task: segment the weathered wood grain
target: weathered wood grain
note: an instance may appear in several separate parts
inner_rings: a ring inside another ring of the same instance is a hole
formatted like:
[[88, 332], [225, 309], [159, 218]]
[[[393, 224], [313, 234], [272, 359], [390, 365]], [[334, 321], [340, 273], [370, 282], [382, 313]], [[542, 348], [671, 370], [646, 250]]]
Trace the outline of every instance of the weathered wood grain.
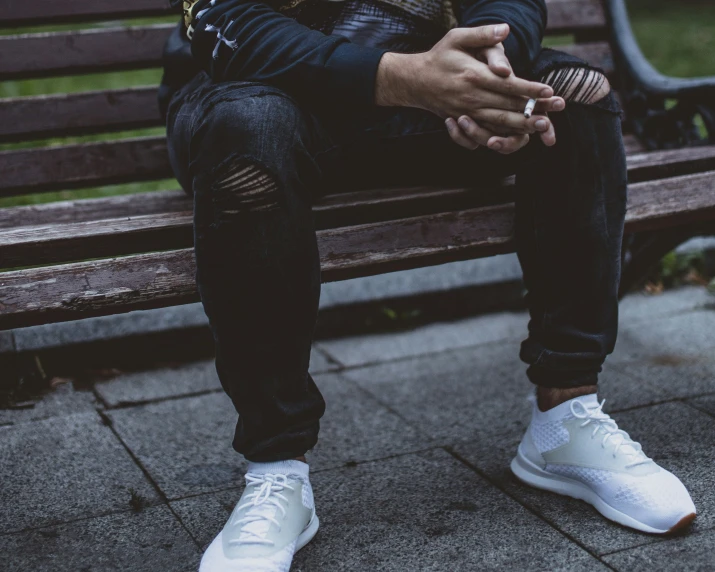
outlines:
[[0, 36], [0, 80], [5, 80], [35, 77], [54, 76], [144, 68], [160, 66], [163, 45], [174, 27], [171, 23], [148, 26], [21, 35], [17, 36]]
[[[162, 137], [147, 137], [111, 142], [94, 143], [15, 151], [0, 152], [0, 196], [85, 187], [124, 182], [129, 182], [172, 177], [166, 149], [166, 140]], [[654, 153], [641, 153], [632, 157], [631, 180], [637, 181], [649, 178], [671, 176], [712, 168], [715, 163], [715, 145], [674, 151], [666, 151]], [[677, 156], [677, 160], [663, 159]]]
[[[196, 300], [192, 249], [136, 255], [123, 258], [70, 264], [54, 267], [0, 273], [0, 329], [127, 311], [135, 309], [173, 305]], [[322, 231], [318, 233], [324, 281], [330, 281], [495, 254], [513, 250], [513, 205], [506, 204], [475, 209], [429, 215]], [[715, 171], [657, 181], [647, 181], [631, 185], [626, 231], [656, 228], [715, 218]]]
[[85, 222], [98, 220], [187, 211], [192, 209], [192, 200], [181, 190], [170, 190], [105, 197], [64, 201], [0, 209], [0, 229], [8, 229], [21, 227]]
[[83, 22], [88, 21], [122, 19], [137, 17], [146, 17], [169, 14], [173, 12], [167, 0], [37, 0], [0, 0], [0, 26], [7, 27], [47, 24], [62, 22]]
[[[0, 210], [0, 245], [0, 268], [72, 261], [186, 247], [192, 244], [192, 201], [180, 191], [162, 192], [21, 207]], [[505, 179], [503, 184], [476, 188], [396, 188], [365, 190], [329, 195], [314, 207], [317, 228], [321, 230], [369, 223], [380, 222], [468, 209], [512, 201], [512, 179]], [[715, 169], [715, 149], [700, 148], [694, 154], [691, 149], [639, 154], [629, 158], [629, 177], [636, 182], [643, 179], [644, 174], [668, 174], [685, 159], [692, 161], [691, 166], [700, 167], [702, 159], [710, 156], [711, 166]], [[664, 184], [666, 196], [671, 196], [669, 187]], [[695, 196], [700, 196], [698, 188], [693, 185]], [[690, 196], [684, 191], [683, 200]], [[646, 208], [639, 203], [637, 208]]]
[[0, 141], [7, 142], [54, 137], [61, 137], [160, 126], [162, 122], [157, 103], [157, 88], [153, 86], [145, 87], [78, 93], [0, 99]]
[[141, 138], [14, 151], [0, 152], [0, 196], [121, 183], [173, 177], [168, 159], [165, 137], [146, 137]]

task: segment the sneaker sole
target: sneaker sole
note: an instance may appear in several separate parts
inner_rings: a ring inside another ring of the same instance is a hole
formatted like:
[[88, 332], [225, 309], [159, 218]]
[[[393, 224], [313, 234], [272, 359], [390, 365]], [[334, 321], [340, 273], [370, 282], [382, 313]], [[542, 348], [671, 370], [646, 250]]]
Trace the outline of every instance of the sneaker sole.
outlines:
[[517, 455], [511, 462], [511, 470], [517, 478], [526, 484], [536, 488], [567, 496], [584, 501], [591, 505], [605, 517], [622, 525], [648, 533], [666, 535], [677, 531], [689, 525], [696, 517], [695, 513], [686, 514], [673, 526], [665, 530], [656, 529], [643, 523], [612, 507], [592, 490], [581, 482], [547, 472], [536, 465], [523, 456], [519, 449]]
[[315, 536], [319, 528], [319, 519], [315, 513], [304, 531], [298, 536], [295, 553], [296, 553], [308, 544]]

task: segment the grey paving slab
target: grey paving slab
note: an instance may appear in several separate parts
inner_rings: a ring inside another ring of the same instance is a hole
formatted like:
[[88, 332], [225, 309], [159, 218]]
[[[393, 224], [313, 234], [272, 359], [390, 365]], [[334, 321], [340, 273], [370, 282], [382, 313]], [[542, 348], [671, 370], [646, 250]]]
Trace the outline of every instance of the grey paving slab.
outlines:
[[338, 363], [333, 361], [330, 357], [317, 348], [313, 348], [311, 352], [309, 372], [313, 375], [327, 372], [334, 371], [340, 367]]
[[115, 429], [129, 448], [165, 494], [172, 498], [235, 486], [242, 477], [245, 467], [242, 457], [235, 453], [231, 447], [237, 415], [229, 398], [222, 393], [214, 393], [196, 397], [191, 397], [107, 412]]
[[[437, 450], [313, 474], [312, 478], [321, 528], [315, 539], [295, 557], [292, 571], [381, 570], [385, 571], [424, 570], [436, 571], [479, 570], [606, 570], [599, 562], [520, 505], [500, 492], [444, 451]], [[240, 494], [238, 490], [180, 500], [171, 504], [203, 547], [221, 528]]]
[[[216, 372], [213, 359], [169, 368], [164, 368], [124, 374], [110, 380], [98, 383], [94, 386], [97, 392], [109, 408], [201, 393], [222, 388]], [[312, 374], [316, 374], [337, 369], [338, 365], [332, 362], [320, 351], [312, 350], [310, 370]]]
[[71, 383], [65, 383], [43, 395], [33, 404], [16, 409], [0, 409], [0, 425], [23, 423], [58, 416], [64, 416], [82, 412], [93, 412], [98, 405], [91, 391], [82, 390], [76, 391]]
[[648, 294], [641, 292], [635, 292], [628, 295], [620, 302], [619, 314], [621, 323], [624, 326], [643, 321], [649, 321], [670, 315], [675, 315], [693, 310], [710, 308], [715, 305], [715, 296], [708, 292], [707, 288], [699, 286], [687, 286], [666, 291], [656, 295]]
[[409, 331], [365, 336], [320, 342], [319, 346], [339, 362], [350, 367], [367, 364], [407, 358], [425, 354], [501, 341], [520, 340], [526, 336], [526, 327], [528, 319], [525, 313], [498, 313], [453, 322], [433, 324]]
[[321, 293], [320, 308], [326, 308], [349, 304], [442, 291], [459, 288], [518, 280], [521, 278], [521, 270], [515, 253], [486, 258], [456, 262], [342, 281], [323, 284]]
[[[668, 403], [620, 413], [614, 416], [622, 428], [628, 431], [633, 438], [640, 441], [648, 455], [681, 478], [691, 494], [700, 514], [691, 531], [705, 530], [715, 525], [715, 442], [712, 438], [712, 418], [681, 403]], [[606, 520], [587, 504], [554, 494], [533, 489], [518, 482], [508, 468], [524, 430], [514, 428], [494, 434], [491, 438], [458, 444], [455, 449], [461, 455], [480, 469], [495, 482], [573, 538], [599, 555], [655, 542], [661, 538], [630, 530]]]
[[657, 357], [666, 360], [708, 355], [712, 356], [715, 352], [715, 309], [691, 311], [654, 320], [647, 322], [647, 326], [643, 323], [632, 323], [622, 322], [615, 351], [611, 358], [613, 362], [631, 361]]
[[0, 533], [44, 526], [69, 520], [105, 514], [111, 511], [129, 510], [132, 490], [150, 503], [158, 501], [155, 490], [108, 427], [103, 424], [96, 413], [83, 413], [0, 428], [0, 466], [2, 470], [2, 485], [0, 489]]
[[481, 432], [491, 432], [497, 427], [511, 426], [516, 420], [525, 417], [528, 411], [527, 395], [533, 390], [526, 378], [523, 365], [518, 359], [518, 343], [505, 343], [459, 350], [346, 371], [344, 375], [367, 389], [409, 421], [433, 437], [447, 443], [462, 439], [471, 439]]
[[15, 351], [14, 331], [0, 331], [0, 355], [6, 353], [10, 353]]
[[[243, 491], [243, 485], [232, 489], [199, 495], [169, 502], [171, 506], [186, 527], [191, 533], [203, 550], [205, 550], [224, 525], [239, 499]], [[315, 481], [315, 475], [312, 475], [311, 481]], [[322, 519], [322, 513], [318, 517]]]
[[715, 416], [715, 395], [704, 397], [690, 400], [689, 399], [688, 403], [699, 409], [700, 409], [714, 416]]
[[634, 379], [636, 385], [651, 388], [653, 392], [659, 394], [662, 400], [691, 397], [709, 393], [715, 393], [715, 359], [694, 355], [689, 356], [660, 356], [632, 362], [622, 362], [613, 364], [613, 368]]
[[[534, 391], [525, 374], [526, 366], [518, 360], [519, 343], [509, 342], [475, 347], [344, 371], [343, 375], [364, 387], [414, 425], [419, 427], [433, 437], [450, 443], [458, 440], [471, 439], [513, 427], [521, 429], [530, 412], [526, 397]], [[613, 409], [649, 404], [662, 399], [660, 387], [638, 381], [614, 369], [606, 367], [601, 377], [601, 397], [607, 398], [607, 405]]]
[[110, 407], [114, 407], [180, 396], [221, 389], [220, 383], [217, 377], [213, 359], [174, 367], [123, 374], [110, 380], [97, 383], [95, 389], [104, 402]]
[[17, 351], [29, 351], [102, 340], [109, 340], [136, 335], [209, 325], [200, 303], [193, 304], [156, 309], [138, 311], [122, 314], [92, 318], [70, 322], [53, 323], [14, 330]]
[[[236, 486], [242, 481], [245, 464], [231, 446], [237, 415], [229, 399], [222, 392], [111, 411], [110, 416], [118, 433], [170, 499]], [[347, 462], [377, 458], [427, 448], [431, 441], [364, 391], [334, 374], [323, 374], [315, 378], [328, 404], [327, 413], [321, 421], [321, 438], [310, 457], [314, 469], [322, 469], [341, 465]]]
[[629, 572], [711, 572], [715, 567], [715, 560], [712, 556], [715, 552], [715, 531], [711, 530], [682, 537], [671, 538], [663, 541], [605, 556], [602, 559], [618, 571]]
[[144, 509], [138, 514], [125, 512], [11, 535], [0, 536], [0, 551], [3, 555], [2, 569], [6, 572], [78, 572], [82, 571], [101, 572], [131, 571], [136, 572], [193, 572], [197, 569], [200, 556], [195, 543], [165, 505]]

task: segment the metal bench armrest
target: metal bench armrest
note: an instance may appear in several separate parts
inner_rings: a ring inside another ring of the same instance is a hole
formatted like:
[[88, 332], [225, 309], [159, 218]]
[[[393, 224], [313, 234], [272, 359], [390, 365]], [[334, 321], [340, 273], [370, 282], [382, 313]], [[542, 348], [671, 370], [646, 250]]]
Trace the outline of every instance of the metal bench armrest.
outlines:
[[[608, 15], [612, 45], [622, 97], [628, 120], [637, 136], [650, 148], [670, 148], [696, 144], [715, 143], [715, 77], [677, 78], [664, 75], [654, 68], [644, 56], [634, 35], [624, 0], [605, 0]], [[709, 137], [701, 137], [693, 121], [696, 115], [701, 116]], [[675, 107], [667, 106], [665, 99], [677, 100]]]

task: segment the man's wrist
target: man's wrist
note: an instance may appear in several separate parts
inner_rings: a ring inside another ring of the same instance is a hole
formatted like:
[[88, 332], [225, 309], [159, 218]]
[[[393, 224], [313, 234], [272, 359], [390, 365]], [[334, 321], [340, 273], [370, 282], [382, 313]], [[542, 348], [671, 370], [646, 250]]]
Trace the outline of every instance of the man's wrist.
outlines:
[[416, 79], [420, 77], [421, 54], [403, 54], [387, 51], [381, 59], [378, 68], [375, 89], [375, 103], [379, 106], [419, 107], [416, 100]]

